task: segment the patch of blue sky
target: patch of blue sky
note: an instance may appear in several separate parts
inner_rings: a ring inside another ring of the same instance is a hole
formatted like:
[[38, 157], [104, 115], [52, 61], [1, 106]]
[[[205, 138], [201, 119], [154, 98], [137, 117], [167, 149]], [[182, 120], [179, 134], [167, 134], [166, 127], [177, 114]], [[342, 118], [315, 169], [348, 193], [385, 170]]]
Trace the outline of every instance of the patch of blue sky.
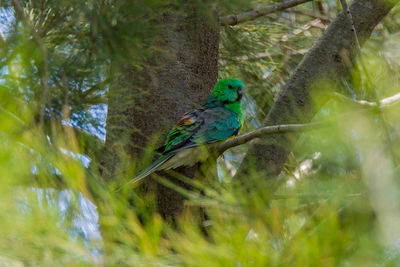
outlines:
[[[98, 105], [93, 105], [86, 111], [82, 114], [76, 114], [77, 116], [71, 118], [68, 122], [63, 122], [77, 128], [85, 130], [99, 138], [104, 141], [106, 136], [106, 128], [107, 108], [107, 104], [96, 104]], [[94, 84], [92, 81], [85, 79], [83, 81], [79, 86], [84, 93], [94, 88], [93, 92], [88, 93], [91, 94], [101, 96], [105, 96], [108, 92], [108, 85], [103, 83], [106, 79], [101, 72], [97, 75], [96, 79], [98, 82]], [[91, 118], [90, 122], [86, 122], [81, 120], [82, 116]]]
[[81, 193], [75, 194], [68, 190], [58, 190], [51, 188], [35, 188], [33, 187], [23, 191], [21, 195], [18, 191], [16, 200], [21, 211], [21, 212], [28, 213], [32, 211], [35, 204], [36, 205], [45, 212], [53, 209], [57, 211], [58, 219], [58, 225], [61, 229], [70, 216], [66, 216], [72, 213], [72, 222], [65, 224], [71, 226], [66, 230], [69, 234], [72, 242], [80, 242], [81, 239], [88, 252], [90, 257], [86, 260], [99, 264], [103, 261], [102, 250], [103, 249], [102, 238], [99, 226], [99, 215], [97, 211], [97, 207]]
[[89, 165], [91, 160], [89, 157], [83, 154], [74, 153], [74, 152], [67, 150], [63, 148], [59, 148], [61, 152], [69, 156], [70, 156], [76, 160], [80, 161], [82, 165], [86, 168], [88, 168]]
[[[61, 122], [65, 125], [68, 125], [72, 127], [86, 131], [100, 139], [104, 142], [106, 135], [106, 131], [105, 126], [106, 128], [107, 108], [107, 104], [97, 104], [99, 105], [94, 105], [82, 114], [73, 114], [69, 120], [64, 120]], [[90, 121], [83, 118], [87, 116], [91, 118]]]
[[31, 168], [31, 173], [35, 175], [38, 175], [39, 173], [38, 169], [36, 165], [33, 165]]
[[8, 65], [4, 65], [0, 67], [0, 84], [4, 85], [6, 82], [6, 78], [4, 78], [4, 76], [9, 75], [9, 70]]
[[97, 74], [96, 77], [100, 82], [96, 83], [98, 84], [93, 84], [93, 82], [87, 81], [88, 80], [84, 79], [81, 85], [82, 91], [85, 92], [93, 88], [97, 88], [96, 89], [92, 94], [103, 96], [107, 94], [109, 90], [109, 88], [108, 86], [100, 85], [107, 82], [105, 81], [107, 80], [101, 72]]
[[92, 134], [100, 138], [101, 140], [105, 141], [106, 134], [106, 130], [107, 108], [107, 104], [98, 104], [100, 105], [95, 105], [88, 109], [88, 111], [87, 111], [90, 115], [92, 117], [97, 121], [97, 128], [92, 125], [88, 125], [88, 131]]
[[11, 25], [15, 23], [15, 15], [13, 9], [8, 7], [4, 8], [5, 7], [1, 8], [0, 9], [0, 34], [1, 38], [6, 39], [9, 37]]

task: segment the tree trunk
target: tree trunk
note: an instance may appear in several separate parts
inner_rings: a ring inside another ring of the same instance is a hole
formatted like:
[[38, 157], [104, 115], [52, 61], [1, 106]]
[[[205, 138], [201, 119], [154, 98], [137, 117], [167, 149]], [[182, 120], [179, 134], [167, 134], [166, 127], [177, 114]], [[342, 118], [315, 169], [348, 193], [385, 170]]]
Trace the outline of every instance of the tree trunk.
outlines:
[[[351, 61], [354, 57], [354, 41], [349, 22], [342, 11], [306, 55], [281, 91], [276, 101], [263, 122], [263, 126], [296, 123], [309, 123], [324, 102], [319, 100], [318, 107], [312, 100], [313, 95], [321, 95], [322, 91], [327, 88], [326, 84], [333, 86], [337, 85], [346, 70], [344, 53]], [[266, 177], [271, 178], [276, 177], [281, 171], [291, 150], [298, 138], [298, 134], [289, 134], [271, 135], [251, 146], [237, 175], [238, 179], [245, 182], [250, 169], [266, 173]], [[398, 1], [370, 0], [356, 0], [351, 3], [350, 8], [359, 40], [362, 45], [368, 38], [375, 27]]]
[[[106, 144], [107, 150], [103, 158], [104, 175], [110, 179], [114, 179], [121, 173], [117, 170], [122, 169], [122, 158], [120, 152], [126, 153], [133, 159], [139, 159], [147, 146], [157, 137], [158, 144], [162, 145], [167, 133], [183, 114], [201, 104], [208, 96], [217, 80], [217, 69], [219, 34], [215, 12], [206, 11], [197, 5], [188, 3], [182, 8], [175, 8], [160, 19], [159, 24], [166, 26], [161, 39], [156, 48], [164, 54], [138, 67], [126, 60], [125, 64], [113, 65], [113, 82], [110, 87], [108, 108]], [[158, 184], [157, 189], [158, 212], [167, 217], [174, 216], [182, 211], [184, 197], [175, 191]], [[179, 170], [186, 176], [193, 177], [196, 168], [187, 168]]]

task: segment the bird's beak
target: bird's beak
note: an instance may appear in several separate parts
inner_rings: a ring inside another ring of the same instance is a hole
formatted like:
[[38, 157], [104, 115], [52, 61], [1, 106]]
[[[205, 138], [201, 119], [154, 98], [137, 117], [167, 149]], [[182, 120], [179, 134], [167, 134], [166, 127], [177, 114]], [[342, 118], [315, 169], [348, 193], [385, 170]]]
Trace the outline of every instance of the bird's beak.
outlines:
[[241, 100], [241, 99], [243, 95], [243, 93], [242, 88], [239, 88], [237, 92], [238, 96], [237, 99], [240, 100]]

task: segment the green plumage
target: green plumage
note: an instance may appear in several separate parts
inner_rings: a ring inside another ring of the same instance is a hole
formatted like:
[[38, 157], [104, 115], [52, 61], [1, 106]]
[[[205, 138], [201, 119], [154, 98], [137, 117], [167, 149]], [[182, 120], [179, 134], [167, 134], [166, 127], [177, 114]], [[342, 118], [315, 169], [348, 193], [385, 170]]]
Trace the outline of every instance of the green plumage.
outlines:
[[164, 146], [160, 147], [157, 151], [162, 153], [159, 159], [137, 175], [132, 181], [136, 182], [155, 171], [165, 169], [175, 168], [184, 165], [192, 165], [200, 159], [192, 158], [196, 156], [200, 157], [195, 148], [209, 144], [222, 141], [237, 135], [243, 124], [243, 116], [241, 103], [243, 84], [239, 79], [221, 79], [215, 86], [211, 94], [201, 107], [185, 114], [181, 120], [171, 130], [168, 135]]

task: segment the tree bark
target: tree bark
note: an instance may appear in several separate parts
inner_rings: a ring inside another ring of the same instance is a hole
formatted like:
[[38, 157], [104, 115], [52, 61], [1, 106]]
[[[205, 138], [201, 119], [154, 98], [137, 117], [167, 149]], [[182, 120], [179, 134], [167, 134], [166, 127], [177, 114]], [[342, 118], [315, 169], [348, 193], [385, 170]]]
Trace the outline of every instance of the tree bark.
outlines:
[[[107, 150], [103, 158], [104, 175], [110, 179], [114, 179], [120, 174], [119, 170], [122, 166], [121, 152], [125, 153], [135, 159], [140, 158], [147, 146], [157, 137], [159, 146], [164, 141], [167, 133], [185, 113], [203, 102], [209, 95], [217, 79], [217, 71], [219, 36], [219, 31], [215, 12], [207, 10], [192, 3], [186, 3], [184, 7], [174, 8], [160, 19], [159, 23], [165, 27], [162, 38], [157, 44], [157, 49], [162, 51], [163, 55], [158, 56], [153, 60], [138, 67], [128, 61], [123, 64], [113, 65], [113, 82], [110, 88], [109, 97], [106, 144]], [[159, 212], [166, 217], [174, 216], [182, 211], [184, 197], [175, 191], [158, 184], [156, 192]], [[194, 177], [195, 168], [185, 168], [178, 171], [189, 177]], [[183, 186], [178, 181], [178, 185]]]
[[[286, 84], [281, 90], [279, 95], [264, 121], [262, 126], [299, 123], [308, 123], [323, 104], [327, 101], [328, 97], [316, 104], [312, 99], [312, 95], [321, 95], [326, 88], [328, 84], [336, 86], [346, 71], [346, 59], [354, 60], [355, 52], [355, 42], [351, 28], [345, 14], [341, 12], [305, 56]], [[250, 169], [259, 173], [264, 172], [269, 179], [277, 176], [281, 171], [291, 150], [298, 138], [299, 133], [288, 133], [277, 135], [271, 135], [259, 142], [252, 145], [249, 150], [237, 174], [238, 180], [246, 182]], [[350, 8], [359, 40], [361, 45], [366, 41], [375, 27], [398, 1], [370, 0], [356, 0], [351, 3]]]

